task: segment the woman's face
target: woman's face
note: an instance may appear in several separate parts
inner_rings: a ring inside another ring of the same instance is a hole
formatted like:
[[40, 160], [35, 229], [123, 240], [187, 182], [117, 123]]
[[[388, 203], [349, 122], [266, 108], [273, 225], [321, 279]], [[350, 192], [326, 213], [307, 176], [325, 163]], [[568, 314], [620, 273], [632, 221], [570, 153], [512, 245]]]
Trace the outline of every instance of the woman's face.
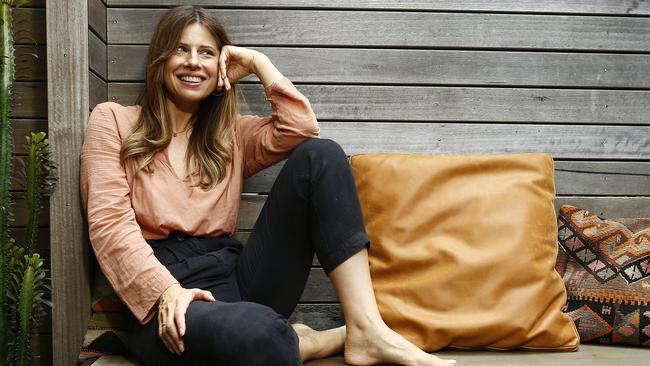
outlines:
[[169, 93], [170, 99], [180, 108], [193, 110], [200, 102], [211, 94], [216, 89], [218, 78], [218, 68], [219, 50], [216, 41], [206, 27], [196, 23], [187, 26], [183, 31], [175, 50], [164, 65], [164, 83]]

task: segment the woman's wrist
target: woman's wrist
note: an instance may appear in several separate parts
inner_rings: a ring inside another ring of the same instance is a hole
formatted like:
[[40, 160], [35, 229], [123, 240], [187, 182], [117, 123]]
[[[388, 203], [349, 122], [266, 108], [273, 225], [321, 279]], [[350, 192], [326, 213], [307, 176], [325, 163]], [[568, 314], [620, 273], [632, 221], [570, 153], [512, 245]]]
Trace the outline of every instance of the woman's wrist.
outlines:
[[277, 69], [266, 55], [260, 52], [257, 52], [254, 57], [252, 67], [253, 71], [258, 77], [262, 83], [265, 88], [272, 84], [276, 81], [281, 79], [285, 76]]

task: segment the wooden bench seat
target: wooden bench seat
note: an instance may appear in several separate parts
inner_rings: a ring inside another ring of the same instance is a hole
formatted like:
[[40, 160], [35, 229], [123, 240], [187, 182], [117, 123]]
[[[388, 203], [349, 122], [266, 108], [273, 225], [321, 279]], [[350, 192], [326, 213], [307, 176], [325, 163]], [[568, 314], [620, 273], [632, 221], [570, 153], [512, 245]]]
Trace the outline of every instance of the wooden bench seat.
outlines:
[[[647, 364], [650, 357], [650, 349], [644, 349], [625, 347], [590, 345], [581, 345], [579, 352], [538, 352], [516, 351], [497, 352], [479, 351], [444, 351], [436, 353], [440, 357], [457, 360], [459, 365], [478, 366], [556, 366], [560, 365], [575, 366], [609, 366], [621, 364], [630, 365], [642, 365]], [[122, 356], [104, 356], [93, 364], [93, 366], [137, 366], [139, 365]], [[325, 359], [316, 360], [305, 363], [305, 366], [334, 366], [345, 365], [342, 355]]]

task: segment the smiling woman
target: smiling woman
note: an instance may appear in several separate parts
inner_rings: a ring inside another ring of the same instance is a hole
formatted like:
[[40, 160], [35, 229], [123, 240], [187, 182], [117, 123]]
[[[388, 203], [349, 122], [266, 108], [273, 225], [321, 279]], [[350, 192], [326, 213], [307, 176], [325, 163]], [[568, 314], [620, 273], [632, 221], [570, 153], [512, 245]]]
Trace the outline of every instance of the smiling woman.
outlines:
[[[88, 214], [89, 236], [101, 270], [131, 313], [127, 347], [145, 365], [202, 365], [208, 363], [231, 365], [301, 365], [303, 361], [345, 351], [346, 363], [362, 365], [389, 362], [410, 365], [448, 365], [452, 363], [425, 353], [388, 328], [378, 312], [370, 280], [367, 249], [370, 243], [365, 232], [356, 185], [344, 151], [335, 141], [319, 139], [319, 125], [308, 99], [260, 52], [232, 45], [220, 21], [201, 7], [183, 6], [170, 9], [161, 19], [150, 42], [144, 87], [135, 107], [103, 102], [95, 107], [87, 124], [80, 161], [82, 202]], [[289, 324], [288, 320], [305, 287], [315, 253], [338, 291], [347, 326], [318, 332], [302, 324]], [[243, 179], [287, 158], [245, 246], [233, 237], [237, 222]], [[252, 73], [257, 74], [272, 109], [272, 116], [239, 115], [236, 81]]]

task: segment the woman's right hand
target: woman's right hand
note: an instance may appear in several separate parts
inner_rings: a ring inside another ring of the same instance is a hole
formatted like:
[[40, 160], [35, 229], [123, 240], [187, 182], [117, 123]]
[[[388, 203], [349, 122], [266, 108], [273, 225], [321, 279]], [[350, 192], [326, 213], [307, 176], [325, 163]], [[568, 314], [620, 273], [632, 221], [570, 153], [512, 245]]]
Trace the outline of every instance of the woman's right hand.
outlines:
[[171, 353], [175, 353], [180, 356], [184, 351], [184, 344], [182, 338], [185, 333], [185, 314], [190, 303], [196, 300], [202, 300], [211, 302], [215, 300], [212, 294], [208, 291], [195, 288], [191, 289], [185, 289], [179, 284], [174, 284], [164, 291], [160, 297], [158, 302], [159, 306], [158, 311], [158, 329], [159, 335], [165, 345]]

